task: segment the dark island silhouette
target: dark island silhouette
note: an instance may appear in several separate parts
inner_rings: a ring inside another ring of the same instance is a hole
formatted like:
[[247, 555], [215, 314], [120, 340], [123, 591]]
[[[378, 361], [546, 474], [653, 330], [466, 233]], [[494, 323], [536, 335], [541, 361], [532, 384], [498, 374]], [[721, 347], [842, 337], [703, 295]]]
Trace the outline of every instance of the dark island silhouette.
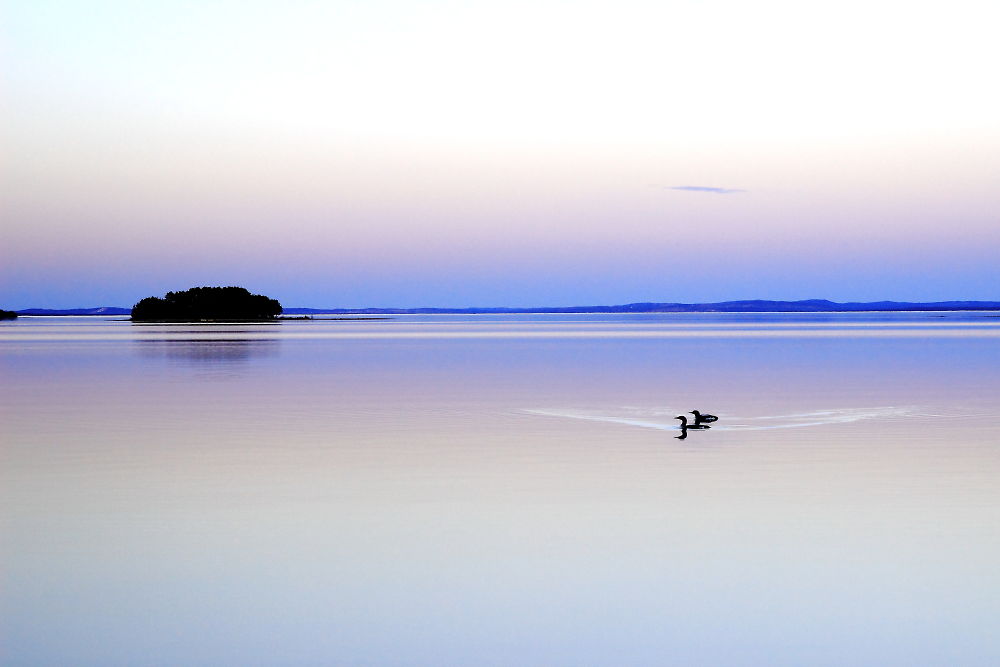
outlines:
[[0, 320], [9, 319], [15, 319], [18, 317], [18, 313], [11, 311], [4, 310], [0, 309]]
[[195, 287], [179, 292], [168, 292], [164, 298], [148, 297], [139, 301], [131, 310], [132, 321], [139, 322], [270, 321], [282, 313], [282, 306], [278, 301], [263, 295], [253, 294], [243, 287], [228, 286], [224, 287]]

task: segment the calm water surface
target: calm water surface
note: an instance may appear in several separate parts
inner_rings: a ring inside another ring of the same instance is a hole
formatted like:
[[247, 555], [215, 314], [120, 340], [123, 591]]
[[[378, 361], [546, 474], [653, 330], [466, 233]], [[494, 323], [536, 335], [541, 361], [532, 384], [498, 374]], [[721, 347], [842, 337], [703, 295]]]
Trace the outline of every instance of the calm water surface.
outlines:
[[[24, 318], [0, 325], [2, 440], [0, 462], [0, 659], [8, 665], [1000, 665], [1000, 360], [1000, 320], [993, 312], [830, 315], [410, 316], [378, 321], [289, 321], [268, 325], [140, 325], [96, 318]], [[715, 427], [680, 440], [674, 416], [696, 408], [721, 416]]]

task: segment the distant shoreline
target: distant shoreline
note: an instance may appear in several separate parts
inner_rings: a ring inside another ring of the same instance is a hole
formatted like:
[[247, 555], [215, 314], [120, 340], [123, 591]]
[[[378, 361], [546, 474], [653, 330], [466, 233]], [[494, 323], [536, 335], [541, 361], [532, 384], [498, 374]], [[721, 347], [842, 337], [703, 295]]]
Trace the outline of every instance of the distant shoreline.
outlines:
[[[863, 302], [841, 302], [814, 299], [795, 301], [752, 300], [705, 303], [664, 303], [646, 302], [607, 306], [535, 307], [401, 308], [287, 308], [282, 311], [284, 316], [327, 315], [350, 315], [354, 316], [377, 315], [434, 314], [599, 314], [622, 313], [831, 313], [842, 312], [922, 312], [993, 311], [1000, 310], [1000, 301], [897, 302], [893, 301]], [[128, 316], [132, 309], [117, 307], [96, 307], [92, 308], [58, 309], [29, 308], [15, 311], [18, 315], [74, 316], [89, 315]]]

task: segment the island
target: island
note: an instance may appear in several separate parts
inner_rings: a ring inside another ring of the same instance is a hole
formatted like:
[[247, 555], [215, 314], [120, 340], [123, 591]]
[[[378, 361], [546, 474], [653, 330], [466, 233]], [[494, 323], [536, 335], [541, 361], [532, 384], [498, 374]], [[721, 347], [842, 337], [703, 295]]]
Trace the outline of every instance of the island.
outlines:
[[196, 287], [178, 292], [168, 292], [164, 298], [152, 297], [144, 298], [134, 305], [131, 311], [131, 319], [135, 322], [173, 322], [272, 321], [282, 313], [282, 306], [278, 301], [263, 295], [253, 294], [243, 287], [228, 286], [224, 287]]
[[15, 319], [19, 316], [16, 312], [0, 309], [0, 320], [11, 319]]

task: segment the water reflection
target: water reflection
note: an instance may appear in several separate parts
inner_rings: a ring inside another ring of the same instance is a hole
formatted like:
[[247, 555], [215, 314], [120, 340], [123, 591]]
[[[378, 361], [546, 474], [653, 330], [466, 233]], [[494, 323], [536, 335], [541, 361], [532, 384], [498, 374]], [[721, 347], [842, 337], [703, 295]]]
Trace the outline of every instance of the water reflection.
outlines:
[[[285, 322], [278, 326], [142, 326], [87, 320], [4, 327], [0, 339], [0, 416], [0, 617], [3, 664], [64, 665], [166, 664], [587, 665], [689, 665], [1000, 664], [994, 619], [1000, 615], [1000, 490], [1000, 345], [1000, 327], [920, 326], [923, 316], [868, 317], [874, 324], [766, 333], [808, 318], [775, 315], [757, 325], [722, 328], [713, 317], [570, 321], [536, 318], [400, 318], [382, 323]], [[698, 406], [720, 416], [711, 433], [685, 435], [675, 418]], [[866, 318], [830, 317], [834, 325]]]
[[680, 440], [685, 440], [688, 436], [688, 430], [700, 431], [709, 429], [711, 427], [702, 425], [700, 426], [689, 426], [685, 423], [679, 427], [681, 431], [681, 435], [674, 437]]
[[140, 356], [146, 358], [162, 358], [176, 362], [187, 362], [193, 364], [226, 365], [243, 363], [255, 357], [275, 357], [279, 354], [280, 344], [279, 339], [246, 339], [238, 338], [216, 339], [193, 338], [185, 339], [165, 339], [139, 339], [134, 341], [135, 348]]

